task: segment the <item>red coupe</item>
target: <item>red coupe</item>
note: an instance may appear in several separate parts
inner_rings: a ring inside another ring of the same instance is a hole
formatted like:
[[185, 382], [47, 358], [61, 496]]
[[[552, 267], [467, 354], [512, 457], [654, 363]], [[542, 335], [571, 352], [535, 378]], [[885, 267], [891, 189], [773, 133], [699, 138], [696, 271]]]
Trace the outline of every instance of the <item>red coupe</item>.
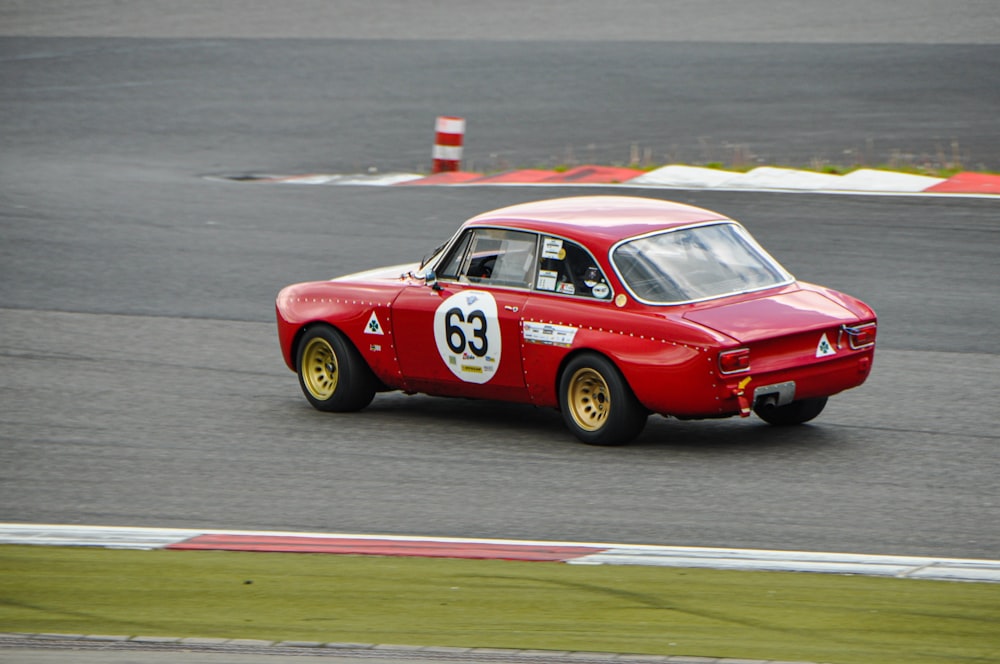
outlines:
[[626, 444], [641, 432], [650, 412], [685, 419], [756, 415], [775, 426], [803, 423], [819, 415], [830, 396], [863, 383], [872, 369], [877, 317], [868, 305], [844, 293], [795, 280], [736, 222], [717, 213], [683, 204], [638, 197], [591, 196], [535, 201], [481, 214], [465, 222], [453, 237], [422, 262], [288, 286], [281, 291], [276, 302], [279, 339], [286, 364], [297, 373], [304, 395], [315, 408], [326, 411], [356, 411], [367, 406], [377, 392], [393, 390], [442, 396], [503, 400], [559, 409], [568, 428], [584, 443], [606, 445]]

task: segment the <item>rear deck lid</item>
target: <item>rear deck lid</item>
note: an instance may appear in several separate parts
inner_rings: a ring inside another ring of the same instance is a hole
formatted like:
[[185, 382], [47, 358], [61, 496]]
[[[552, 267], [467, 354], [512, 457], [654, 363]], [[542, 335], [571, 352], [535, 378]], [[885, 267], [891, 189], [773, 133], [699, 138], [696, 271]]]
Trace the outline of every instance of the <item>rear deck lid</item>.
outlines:
[[856, 322], [857, 318], [848, 310], [817, 292], [806, 290], [793, 291], [750, 300], [698, 308], [684, 314], [684, 318], [717, 331], [733, 338], [742, 343], [747, 343], [797, 333], [836, 327], [842, 324]]

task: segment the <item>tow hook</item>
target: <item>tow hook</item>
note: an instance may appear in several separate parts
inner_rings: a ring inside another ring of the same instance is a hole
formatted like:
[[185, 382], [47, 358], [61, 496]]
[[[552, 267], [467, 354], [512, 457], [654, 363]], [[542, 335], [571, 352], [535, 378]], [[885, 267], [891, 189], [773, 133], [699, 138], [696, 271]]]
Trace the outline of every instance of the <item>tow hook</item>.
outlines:
[[747, 397], [745, 387], [751, 382], [752, 377], [748, 376], [737, 384], [737, 386], [732, 389], [732, 393], [737, 399], [741, 417], [749, 417], [752, 411], [752, 405], [749, 398]]

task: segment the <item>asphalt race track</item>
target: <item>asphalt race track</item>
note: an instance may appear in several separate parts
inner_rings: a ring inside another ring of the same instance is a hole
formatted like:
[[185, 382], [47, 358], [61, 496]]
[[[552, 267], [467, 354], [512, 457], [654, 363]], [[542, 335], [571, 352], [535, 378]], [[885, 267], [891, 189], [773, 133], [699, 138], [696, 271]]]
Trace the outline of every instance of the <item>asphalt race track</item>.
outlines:
[[455, 113], [469, 118], [468, 158], [480, 169], [626, 160], [635, 145], [660, 161], [751, 160], [792, 164], [860, 158], [876, 163], [960, 158], [968, 167], [1000, 169], [996, 111], [1000, 104], [1000, 20], [993, 2], [907, 3], [908, 16], [894, 3], [840, 3], [847, 19], [801, 2], [775, 28], [757, 0], [706, 16], [690, 2], [669, 17], [656, 16], [658, 3], [613, 3], [622, 20], [608, 23], [604, 2], [524, 23], [475, 2], [445, 35], [438, 17], [402, 9], [373, 16], [355, 2], [334, 18], [313, 2], [289, 3], [176, 3], [168, 16], [146, 1], [112, 11], [112, 2], [5, 3], [0, 10], [0, 490], [0, 521], [523, 538], [994, 558], [1000, 550], [1000, 311], [1000, 207], [996, 199], [675, 191], [642, 192], [720, 210], [741, 220], [797, 276], [861, 296], [880, 313], [879, 351], [869, 384], [835, 398], [815, 425], [775, 430], [756, 420], [680, 422], [654, 418], [636, 444], [620, 449], [591, 448], [573, 441], [555, 412], [498, 404], [383, 394], [363, 413], [336, 417], [311, 410], [278, 355], [272, 299], [282, 285], [418, 258], [476, 212], [530, 199], [614, 189], [297, 187], [230, 182], [203, 177], [217, 174], [394, 171], [428, 167], [434, 116]]

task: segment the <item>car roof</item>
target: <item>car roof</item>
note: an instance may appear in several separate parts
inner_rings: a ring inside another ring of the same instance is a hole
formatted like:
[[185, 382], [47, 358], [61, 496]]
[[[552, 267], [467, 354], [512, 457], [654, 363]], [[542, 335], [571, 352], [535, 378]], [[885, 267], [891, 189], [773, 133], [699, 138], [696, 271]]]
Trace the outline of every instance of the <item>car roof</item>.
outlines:
[[714, 221], [732, 221], [723, 215], [709, 210], [670, 201], [632, 196], [581, 196], [536, 201], [506, 207], [480, 214], [468, 220], [463, 226], [496, 226], [534, 231], [559, 236], [592, 245], [604, 244], [606, 248], [622, 239], [693, 224]]

